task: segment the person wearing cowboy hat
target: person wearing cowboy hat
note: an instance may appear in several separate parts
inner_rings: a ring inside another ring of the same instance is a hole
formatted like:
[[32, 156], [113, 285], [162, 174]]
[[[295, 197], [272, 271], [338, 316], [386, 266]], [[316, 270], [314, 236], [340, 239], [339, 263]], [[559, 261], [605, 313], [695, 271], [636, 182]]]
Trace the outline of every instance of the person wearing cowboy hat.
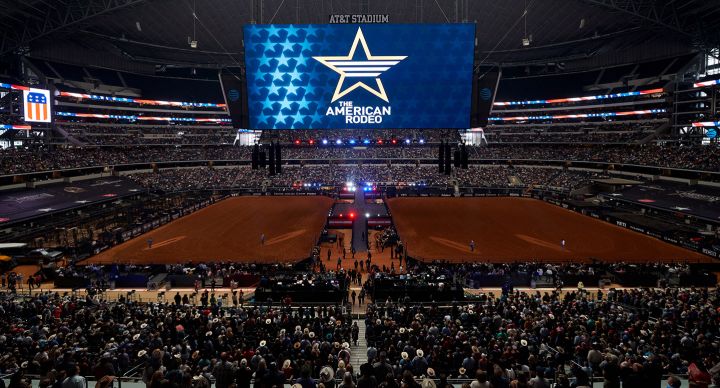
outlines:
[[414, 375], [419, 376], [424, 375], [427, 371], [428, 367], [428, 363], [424, 356], [424, 353], [422, 349], [416, 349], [416, 355], [413, 359], [411, 364], [412, 366], [412, 370]]
[[467, 379], [468, 377], [466, 374], [466, 370], [464, 367], [460, 367], [458, 371], [459, 372], [457, 376], [458, 379]]
[[400, 372], [408, 370], [412, 371], [412, 361], [409, 356], [408, 352], [404, 351], [402, 352], [401, 353], [401, 357], [398, 363], [398, 367]]
[[252, 376], [253, 372], [248, 366], [247, 359], [243, 358], [240, 361], [235, 373], [235, 380], [237, 388], [250, 388], [251, 384]]
[[321, 369], [319, 376], [321, 376], [320, 377], [319, 381], [323, 384], [325, 388], [335, 388], [334, 372], [330, 366], [326, 366]]

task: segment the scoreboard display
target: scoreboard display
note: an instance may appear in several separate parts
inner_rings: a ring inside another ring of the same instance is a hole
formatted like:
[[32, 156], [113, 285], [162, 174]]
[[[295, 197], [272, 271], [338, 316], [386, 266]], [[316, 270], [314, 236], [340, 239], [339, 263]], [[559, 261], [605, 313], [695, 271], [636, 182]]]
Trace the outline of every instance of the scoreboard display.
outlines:
[[245, 25], [244, 32], [248, 110], [250, 127], [254, 129], [299, 129], [446, 128], [466, 128], [470, 126], [475, 29], [474, 24], [333, 24], [329, 25]]

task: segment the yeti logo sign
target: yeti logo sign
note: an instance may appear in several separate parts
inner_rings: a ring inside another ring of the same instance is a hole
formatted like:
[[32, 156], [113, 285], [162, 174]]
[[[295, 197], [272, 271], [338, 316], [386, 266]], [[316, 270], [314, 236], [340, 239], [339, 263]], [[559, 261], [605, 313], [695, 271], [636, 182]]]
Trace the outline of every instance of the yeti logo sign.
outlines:
[[47, 123], [51, 122], [51, 117], [50, 94], [49, 90], [31, 88], [28, 90], [23, 90], [24, 110], [24, 120], [27, 122], [42, 122]]

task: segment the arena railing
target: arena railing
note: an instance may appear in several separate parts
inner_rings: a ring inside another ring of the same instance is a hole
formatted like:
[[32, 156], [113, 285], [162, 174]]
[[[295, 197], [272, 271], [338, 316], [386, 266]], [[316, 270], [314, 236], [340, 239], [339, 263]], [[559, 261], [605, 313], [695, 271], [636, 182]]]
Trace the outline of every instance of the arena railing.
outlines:
[[[116, 376], [111, 387], [112, 388], [146, 388], [146, 384], [142, 379], [142, 377]], [[455, 388], [460, 388], [465, 384], [471, 384], [475, 379], [468, 378], [466, 379], [448, 378], [447, 382]], [[35, 387], [39, 386], [41, 379], [41, 375], [31, 374], [27, 374], [23, 376], [30, 381], [30, 386]], [[90, 388], [94, 387], [98, 380], [93, 376], [84, 376], [85, 380], [85, 388]], [[592, 388], [602, 388], [604, 379], [600, 377], [595, 376], [590, 379], [592, 382]], [[680, 379], [681, 383], [681, 387], [687, 387], [689, 383], [688, 374], [674, 374], [674, 376]], [[661, 377], [660, 385], [656, 388], [663, 388], [666, 386], [665, 381], [671, 376], [666, 374]], [[9, 386], [9, 381], [13, 374], [7, 374], [0, 377], [5, 381], [5, 386]], [[291, 388], [295, 381], [287, 380], [283, 388]], [[556, 377], [552, 377], [546, 379], [550, 384], [550, 386], [555, 386]], [[336, 375], [335, 380], [337, 386], [342, 382], [341, 378]], [[420, 377], [415, 377], [416, 383], [421, 384], [424, 378]], [[573, 376], [569, 376], [570, 384], [574, 383], [577, 379]], [[215, 380], [210, 378], [210, 386], [215, 388]], [[251, 386], [255, 386], [254, 378], [251, 382]], [[432, 380], [437, 383], [440, 379], [436, 378]], [[317, 383], [320, 379], [315, 379]]]

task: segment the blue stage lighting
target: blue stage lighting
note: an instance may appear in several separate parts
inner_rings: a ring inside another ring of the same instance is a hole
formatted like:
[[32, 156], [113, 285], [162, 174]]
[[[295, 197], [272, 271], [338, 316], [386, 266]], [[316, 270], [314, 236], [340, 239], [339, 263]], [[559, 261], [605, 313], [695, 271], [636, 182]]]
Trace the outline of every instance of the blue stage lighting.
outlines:
[[326, 139], [322, 139], [322, 143], [323, 145], [327, 145], [328, 144], [328, 140]]

